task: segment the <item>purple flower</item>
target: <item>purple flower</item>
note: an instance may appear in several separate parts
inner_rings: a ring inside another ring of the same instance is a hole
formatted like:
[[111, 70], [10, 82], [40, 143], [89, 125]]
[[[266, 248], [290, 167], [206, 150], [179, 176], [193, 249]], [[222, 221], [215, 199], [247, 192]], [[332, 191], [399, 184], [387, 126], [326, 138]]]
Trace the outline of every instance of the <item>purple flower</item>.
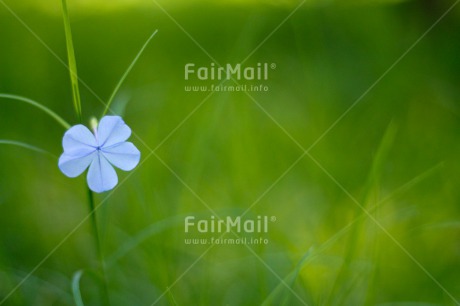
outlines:
[[134, 169], [139, 162], [140, 158], [140, 151], [131, 143], [125, 141], [131, 136], [131, 130], [119, 116], [105, 116], [101, 120], [97, 128], [94, 128], [94, 134], [86, 127], [80, 124], [72, 127], [64, 134], [63, 143], [64, 153], [60, 156], [58, 164], [61, 171], [68, 177], [76, 177], [83, 173], [88, 167], [87, 180], [89, 188], [93, 191], [99, 193], [113, 189], [118, 184], [118, 178], [113, 166], [122, 170], [127, 171]]

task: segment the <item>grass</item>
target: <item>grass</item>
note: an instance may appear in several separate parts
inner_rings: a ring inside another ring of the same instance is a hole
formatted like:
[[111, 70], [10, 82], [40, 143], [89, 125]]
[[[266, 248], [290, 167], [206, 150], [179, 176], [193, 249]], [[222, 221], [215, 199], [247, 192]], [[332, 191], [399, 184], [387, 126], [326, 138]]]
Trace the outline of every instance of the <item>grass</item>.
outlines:
[[[115, 108], [118, 100], [128, 101], [123, 118], [151, 149], [162, 143], [153, 156], [147, 159], [150, 150], [134, 137], [132, 141], [141, 149], [144, 162], [98, 211], [100, 246], [104, 254], [111, 305], [150, 305], [165, 292], [157, 305], [304, 305], [367, 305], [455, 305], [454, 301], [396, 246], [309, 158], [305, 157], [251, 209], [248, 216], [276, 216], [277, 221], [270, 224], [269, 246], [252, 246], [255, 253], [270, 267], [271, 271], [243, 246], [215, 246], [196, 263], [208, 246], [184, 244], [183, 216], [211, 217], [201, 201], [177, 179], [176, 174], [220, 216], [240, 216], [303, 152], [244, 94], [215, 93], [167, 141], [161, 142], [206, 97], [206, 93], [184, 92], [183, 67], [188, 61], [209, 66], [210, 60], [181, 31], [158, 10], [132, 9], [121, 12], [72, 12], [73, 47], [78, 59], [78, 76]], [[454, 11], [310, 152], [457, 300], [460, 296], [458, 252], [459, 192], [457, 187], [460, 121], [455, 83], [458, 78], [456, 34], [450, 30], [458, 24]], [[62, 127], [68, 127], [78, 108], [69, 102], [76, 80], [68, 81], [68, 71], [44, 51], [5, 11], [0, 11], [0, 35], [6, 43], [0, 52], [0, 93], [16, 98], [2, 101], [0, 128], [2, 172], [0, 188], [0, 301], [87, 213], [84, 179], [68, 180], [58, 171], [55, 160], [20, 148], [45, 150], [58, 157], [61, 152]], [[270, 92], [251, 94], [302, 146], [309, 147], [437, 17], [426, 14], [418, 2], [397, 5], [311, 8], [299, 10], [247, 63], [266, 61], [278, 64], [269, 81]], [[73, 235], [4, 305], [99, 305], [102, 298], [96, 250], [91, 242], [92, 229], [88, 223]], [[221, 64], [243, 59], [289, 12], [278, 8], [198, 6], [170, 12]], [[19, 11], [28, 24], [47, 23], [38, 33], [63, 58], [66, 53], [61, 19], [53, 16]], [[82, 119], [105, 112], [104, 107], [86, 88], [81, 88]], [[159, 31], [152, 48], [139, 48], [157, 27]], [[94, 197], [96, 205], [105, 199], [103, 195]], [[15, 43], [29, 48], [14, 49]], [[433, 46], [443, 46], [438, 53]]]
[[4, 99], [8, 99], [26, 103], [35, 107], [41, 110], [47, 114], [51, 117], [66, 129], [70, 129], [70, 124], [68, 123], [53, 111], [48, 108], [42, 104], [31, 99], [11, 94], [0, 94], [0, 98]]
[[68, 62], [68, 67], [70, 75], [72, 91], [74, 109], [78, 120], [81, 124], [82, 120], [82, 114], [80, 94], [79, 86], [79, 82], [77, 70], [77, 65], [76, 61], [71, 28], [69, 16], [67, 6], [67, 0], [62, 0], [62, 13], [64, 21], [64, 25], [66, 41]]
[[120, 89], [126, 78], [129, 74], [145, 50], [145, 49], [156, 34], [157, 34], [158, 30], [155, 30], [150, 36], [139, 51], [117, 84], [108, 101], [106, 104], [104, 111], [101, 117], [105, 116], [108, 112], [114, 100]]

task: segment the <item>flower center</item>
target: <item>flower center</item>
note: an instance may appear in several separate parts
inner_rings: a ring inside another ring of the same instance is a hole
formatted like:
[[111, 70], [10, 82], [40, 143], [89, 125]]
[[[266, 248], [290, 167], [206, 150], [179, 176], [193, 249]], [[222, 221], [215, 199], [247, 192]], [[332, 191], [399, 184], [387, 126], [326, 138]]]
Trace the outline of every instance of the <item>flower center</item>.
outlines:
[[101, 146], [97, 146], [96, 149], [98, 151], [102, 150], [101, 149]]

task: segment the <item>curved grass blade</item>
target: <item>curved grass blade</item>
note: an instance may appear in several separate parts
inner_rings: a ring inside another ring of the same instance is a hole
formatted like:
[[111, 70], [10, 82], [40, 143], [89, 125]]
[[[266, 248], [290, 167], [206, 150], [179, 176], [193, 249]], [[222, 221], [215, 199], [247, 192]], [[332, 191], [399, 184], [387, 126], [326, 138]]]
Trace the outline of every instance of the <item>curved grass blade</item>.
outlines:
[[168, 291], [168, 296], [170, 305], [177, 306], [178, 306], [177, 302], [174, 297], [170, 289]]
[[146, 48], [149, 43], [157, 33], [158, 31], [159, 30], [155, 30], [150, 36], [144, 44], [125, 72], [117, 84], [109, 99], [103, 112], [101, 117], [105, 116], [109, 110], [112, 103], [121, 86], [132, 69]]
[[376, 206], [382, 205], [383, 204], [389, 201], [398, 196], [403, 194], [422, 181], [434, 174], [440, 169], [441, 169], [445, 166], [445, 162], [440, 162], [431, 168], [418, 175], [397, 189], [387, 196], [382, 199]]
[[10, 99], [19, 101], [24, 102], [38, 108], [48, 114], [66, 129], [68, 129], [72, 126], [68, 123], [61, 117], [51, 110], [45, 106], [31, 99], [16, 95], [10, 94], [0, 94], [0, 98]]
[[130, 93], [126, 91], [121, 91], [116, 97], [113, 102], [111, 106], [110, 113], [115, 114], [119, 116], [124, 117], [125, 112], [127, 104], [128, 104], [131, 98], [131, 94]]
[[[379, 197], [380, 181], [388, 155], [394, 143], [397, 132], [397, 126], [393, 120], [387, 127], [384, 134], [374, 155], [371, 168], [364, 189], [364, 197], [362, 201], [364, 208], [369, 212], [368, 208], [370, 203], [378, 203]], [[357, 250], [362, 250], [362, 246], [359, 244], [362, 239], [362, 235], [367, 232], [365, 229], [366, 224], [360, 220], [358, 224], [352, 228], [346, 246], [344, 261], [334, 282], [332, 293], [329, 298], [340, 300], [339, 296], [344, 296], [344, 283], [345, 283], [352, 279], [350, 275], [350, 267], [354, 260]], [[366, 249], [375, 248], [378, 243], [377, 240], [373, 240], [372, 246], [366, 244]], [[374, 213], [378, 213], [379, 206], [375, 206]], [[361, 208], [356, 207], [357, 214], [359, 215]], [[372, 299], [372, 292], [368, 292], [369, 299]], [[328, 304], [336, 303], [329, 299]]]
[[163, 231], [178, 225], [183, 222], [184, 216], [177, 216], [171, 218], [165, 219], [153, 224], [142, 230], [132, 237], [126, 242], [119, 247], [106, 261], [107, 267], [113, 266], [118, 260], [124, 256], [130, 251], [134, 249], [143, 242], [149, 238]]
[[16, 146], [24, 148], [37, 152], [51, 156], [55, 158], [57, 158], [56, 156], [51, 153], [47, 151], [29, 144], [17, 141], [12, 140], [0, 139], [0, 144], [3, 144]]
[[[316, 258], [323, 252], [343, 237], [360, 222], [368, 216], [364, 213], [362, 213], [336, 233], [323, 244], [316, 248], [311, 247], [302, 257], [293, 271], [288, 274], [284, 279], [284, 282], [292, 286], [300, 273], [302, 269], [304, 269], [308, 263], [312, 262]], [[377, 209], [408, 190], [434, 173], [442, 167], [445, 163], [440, 163], [438, 164], [412, 179], [373, 206], [367, 210], [371, 213]], [[279, 298], [284, 290], [284, 284], [280, 283], [269, 295], [261, 305], [274, 305], [275, 299]]]
[[[312, 262], [316, 259], [326, 250], [337, 242], [341, 238], [345, 236], [352, 228], [357, 223], [359, 216], [355, 221], [350, 223], [337, 232], [324, 243], [317, 247], [313, 246], [308, 249], [303, 255], [301, 259], [297, 262], [296, 266], [283, 280], [285, 281], [279, 283], [264, 301], [261, 305], [266, 306], [275, 305], [276, 300], [282, 298], [282, 293], [285, 292], [285, 283], [293, 287], [300, 273], [308, 264]], [[284, 304], [288, 303], [287, 296], [284, 296]], [[363, 213], [359, 218], [364, 218], [367, 216]], [[311, 300], [309, 304], [314, 304]]]
[[[72, 297], [70, 293], [66, 290], [58, 285], [59, 281], [67, 282], [67, 277], [59, 274], [53, 274], [53, 281], [42, 276], [34, 275], [30, 275], [28, 282], [28, 287], [31, 292], [40, 292], [41, 288], [46, 288], [46, 292], [56, 300], [58, 300], [65, 305], [69, 305], [72, 301]], [[14, 268], [7, 268], [1, 271], [7, 278], [6, 280], [9, 284], [13, 281], [19, 281], [28, 275], [25, 271]], [[15, 303], [14, 298], [8, 305], [18, 305], [19, 298]], [[6, 278], [2, 277], [2, 285], [6, 285], [4, 284], [5, 279]]]
[[66, 0], [62, 0], [62, 9], [63, 17], [64, 21], [65, 35], [67, 50], [69, 68], [71, 83], [73, 99], [73, 103], [77, 118], [80, 123], [82, 120], [81, 102], [78, 81], [78, 76], [74, 49], [71, 29]]
[[[281, 294], [287, 291], [285, 286], [288, 285], [292, 288], [293, 287], [298, 276], [303, 267], [307, 262], [312, 260], [312, 257], [316, 254], [315, 250], [312, 246], [302, 257], [301, 259], [297, 264], [294, 270], [287, 275], [283, 280], [285, 282], [280, 282], [275, 288], [268, 296], [261, 305], [264, 306], [273, 305], [277, 305], [277, 299], [281, 299]], [[288, 299], [290, 296], [290, 292], [284, 296], [284, 300], [282, 305], [288, 305]]]
[[83, 272], [84, 271], [80, 270], [73, 275], [72, 280], [71, 286], [73, 298], [76, 305], [77, 306], [84, 306], [84, 304], [81, 296], [80, 287], [79, 283], [82, 276]]
[[365, 200], [365, 201], [369, 201], [369, 197], [371, 196], [372, 192], [378, 185], [380, 181], [381, 176], [384, 170], [384, 166], [387, 159], [390, 151], [393, 146], [396, 136], [398, 128], [395, 122], [391, 121], [386, 130], [375, 153], [370, 172], [368, 176], [366, 190], [367, 194]]
[[[293, 285], [301, 271], [305, 268], [307, 264], [311, 262], [319, 256], [323, 252], [343, 237], [360, 222], [368, 216], [364, 213], [362, 213], [336, 233], [323, 244], [316, 248], [311, 247], [302, 257], [293, 271], [288, 274], [284, 279], [285, 283]], [[433, 174], [445, 164], [441, 162], [433, 167], [418, 175], [400, 187], [373, 206], [367, 210], [371, 213], [383, 205], [389, 202], [396, 197], [402, 194]], [[283, 283], [279, 283], [273, 290], [261, 305], [273, 305], [275, 300], [283, 293], [284, 285]]]

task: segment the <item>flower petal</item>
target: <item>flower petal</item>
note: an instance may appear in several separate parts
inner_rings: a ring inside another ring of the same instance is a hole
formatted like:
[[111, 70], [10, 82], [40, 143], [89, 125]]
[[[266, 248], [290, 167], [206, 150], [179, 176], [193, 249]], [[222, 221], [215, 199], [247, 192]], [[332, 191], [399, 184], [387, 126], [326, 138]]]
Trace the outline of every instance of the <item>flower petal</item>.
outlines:
[[121, 117], [117, 116], [106, 116], [101, 119], [98, 127], [98, 131], [97, 135], [99, 146], [103, 147], [104, 146], [109, 146], [126, 141], [130, 137], [131, 133], [131, 129], [125, 124]]
[[88, 154], [84, 155], [76, 155], [65, 153], [62, 154], [59, 159], [58, 165], [61, 171], [67, 176], [72, 178], [78, 176], [85, 171], [93, 160], [96, 155], [96, 151], [94, 150]]
[[[62, 144], [65, 152], [74, 155], [79, 155], [83, 156], [91, 152], [97, 145], [95, 137], [88, 128], [80, 124], [70, 128], [64, 135]], [[78, 154], [74, 153], [79, 152]]]
[[97, 154], [90, 166], [87, 176], [87, 180], [89, 188], [93, 191], [99, 193], [113, 189], [118, 183], [118, 178], [116, 173], [113, 167], [102, 154], [97, 153]]
[[102, 148], [102, 153], [107, 159], [111, 164], [125, 171], [129, 171], [133, 169], [139, 163], [140, 157], [140, 152], [132, 143], [128, 142], [123, 142], [123, 143], [106, 148]]

